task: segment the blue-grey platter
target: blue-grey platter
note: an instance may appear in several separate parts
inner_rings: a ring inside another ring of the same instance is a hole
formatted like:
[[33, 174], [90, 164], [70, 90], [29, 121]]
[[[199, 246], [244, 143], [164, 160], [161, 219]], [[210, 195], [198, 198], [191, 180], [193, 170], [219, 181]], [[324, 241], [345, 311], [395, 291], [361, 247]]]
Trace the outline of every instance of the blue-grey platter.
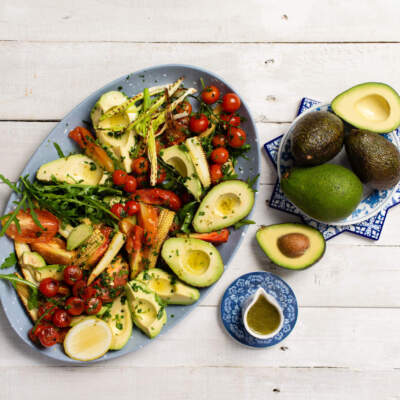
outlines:
[[[260, 169], [259, 160], [259, 143], [256, 129], [253, 119], [243, 98], [233, 87], [215, 74], [200, 68], [188, 65], [168, 64], [144, 69], [131, 74], [127, 74], [106, 85], [89, 96], [61, 120], [38, 148], [27, 164], [21, 175], [27, 175], [34, 176], [37, 170], [42, 164], [59, 158], [52, 142], [57, 142], [65, 154], [78, 150], [74, 143], [67, 137], [70, 130], [90, 120], [90, 111], [100, 96], [104, 93], [111, 90], [121, 90], [130, 97], [148, 87], [172, 82], [182, 76], [186, 77], [184, 83], [186, 87], [193, 87], [201, 90], [200, 78], [203, 78], [206, 85], [212, 84], [217, 86], [223, 94], [229, 92], [235, 92], [240, 96], [242, 103], [239, 113], [245, 120], [242, 125], [247, 134], [247, 142], [252, 145], [247, 158], [241, 158], [238, 163], [237, 171], [239, 178], [245, 180], [258, 174]], [[28, 331], [32, 326], [32, 322], [22, 306], [14, 289], [8, 282], [0, 281], [0, 298], [6, 315], [16, 334], [30, 347], [36, 348], [28, 338]], [[106, 361], [136, 351], [152, 341], [138, 330], [134, 329], [133, 335], [124, 348], [118, 351], [110, 351], [99, 359], [91, 362]], [[200, 303], [213, 287], [202, 289], [200, 300], [192, 306], [167, 306], [168, 321], [160, 336], [165, 334]], [[232, 230], [229, 241], [218, 247], [226, 268], [239, 246], [248, 228], [245, 226], [237, 230]], [[43, 354], [49, 357], [66, 363], [81, 364], [86, 363], [73, 360], [66, 356], [61, 346], [57, 345], [47, 349], [36, 349]], [[0, 261], [14, 251], [12, 241], [3, 236], [0, 241]], [[14, 208], [13, 201], [18, 199], [13, 192], [3, 212], [8, 213]], [[8, 273], [15, 271], [13, 267], [1, 272]], [[196, 110], [196, 101], [192, 101], [192, 105]]]
[[[294, 293], [288, 284], [281, 278], [271, 273], [263, 271], [258, 271], [242, 275], [229, 285], [224, 294], [221, 302], [220, 313], [222, 322], [229, 335], [240, 343], [247, 346], [258, 348], [270, 347], [277, 344], [286, 338], [294, 328], [297, 320], [298, 312], [298, 307], [296, 298]], [[281, 307], [283, 313], [284, 319], [282, 327], [273, 337], [266, 339], [259, 339], [249, 334], [245, 328], [242, 319], [242, 307], [245, 300], [256, 292], [259, 287], [262, 287], [269, 295], [273, 296]]]

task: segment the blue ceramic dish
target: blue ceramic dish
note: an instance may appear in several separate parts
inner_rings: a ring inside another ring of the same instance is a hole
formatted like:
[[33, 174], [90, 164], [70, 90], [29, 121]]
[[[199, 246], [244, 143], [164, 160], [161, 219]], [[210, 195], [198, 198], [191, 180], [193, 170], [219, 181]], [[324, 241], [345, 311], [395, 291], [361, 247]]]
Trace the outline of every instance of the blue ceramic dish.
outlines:
[[[68, 138], [68, 132], [75, 127], [81, 125], [90, 120], [90, 111], [100, 96], [104, 93], [111, 90], [121, 90], [129, 96], [133, 95], [141, 91], [146, 87], [165, 84], [175, 81], [178, 77], [185, 76], [185, 87], [194, 87], [201, 91], [200, 77], [204, 79], [205, 83], [216, 85], [222, 93], [237, 91], [222, 79], [214, 74], [203, 69], [187, 65], [171, 64], [148, 68], [122, 77], [110, 83], [93, 93], [71, 111], [52, 131], [32, 156], [21, 175], [27, 175], [34, 176], [38, 168], [43, 164], [58, 158], [52, 142], [57, 142], [65, 154], [78, 150], [73, 141]], [[15, 332], [28, 346], [36, 348], [28, 338], [28, 331], [32, 327], [32, 323], [19, 300], [15, 291], [8, 282], [0, 281], [0, 299], [8, 319]], [[252, 145], [247, 159], [241, 158], [238, 164], [238, 177], [245, 180], [259, 173], [259, 143], [255, 125], [245, 102], [238, 92], [242, 102], [240, 114], [246, 119], [242, 126], [246, 132], [248, 142]], [[101, 358], [91, 362], [105, 361], [136, 351], [151, 342], [148, 338], [138, 330], [134, 328], [134, 333], [125, 347], [118, 351], [110, 351]], [[168, 321], [161, 334], [164, 334], [196, 307], [212, 288], [201, 289], [201, 296], [199, 302], [191, 306], [167, 306]], [[238, 248], [248, 227], [245, 226], [238, 230], [232, 231], [229, 242], [222, 244], [219, 248], [226, 267]], [[86, 363], [73, 360], [66, 356], [61, 346], [57, 345], [51, 348], [38, 351], [51, 358], [68, 363], [81, 364]], [[12, 241], [3, 236], [0, 241], [0, 254], [2, 259], [14, 251]], [[18, 199], [13, 192], [5, 208], [5, 214], [14, 208], [13, 201]], [[14, 268], [9, 268], [5, 273], [12, 273]], [[193, 104], [195, 110], [197, 105]]]
[[[240, 343], [247, 346], [259, 348], [269, 347], [277, 344], [286, 338], [294, 328], [297, 320], [298, 312], [298, 307], [296, 298], [294, 293], [288, 284], [279, 277], [268, 272], [263, 272], [254, 272], [243, 275], [230, 284], [223, 296], [220, 309], [222, 322], [228, 333], [236, 340]], [[282, 310], [284, 318], [283, 324], [280, 330], [273, 337], [266, 339], [259, 339], [249, 334], [244, 326], [242, 318], [242, 307], [245, 300], [256, 292], [259, 287], [262, 287], [269, 295], [273, 296], [280, 306]]]

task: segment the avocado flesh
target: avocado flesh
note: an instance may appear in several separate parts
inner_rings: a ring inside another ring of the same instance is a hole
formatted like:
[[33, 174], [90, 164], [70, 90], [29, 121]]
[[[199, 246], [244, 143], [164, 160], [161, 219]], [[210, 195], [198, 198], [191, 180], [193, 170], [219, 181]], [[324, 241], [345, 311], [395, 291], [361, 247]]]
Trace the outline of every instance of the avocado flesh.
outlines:
[[132, 280], [125, 285], [125, 291], [134, 324], [144, 333], [150, 338], [156, 337], [161, 331], [167, 320], [166, 310], [162, 301], [155, 292], [149, 289], [146, 285], [141, 282], [136, 280]]
[[387, 85], [379, 82], [367, 82], [353, 87], [335, 97], [331, 105], [333, 111], [340, 117], [354, 127], [378, 133], [385, 133], [395, 130], [400, 124], [400, 98], [398, 94], [394, 89]]
[[224, 269], [223, 261], [217, 249], [212, 244], [199, 239], [189, 238], [170, 238], [164, 242], [161, 253], [163, 259], [177, 276], [184, 282], [192, 286], [199, 287], [204, 287], [209, 286], [217, 281], [223, 273]]
[[338, 154], [343, 146], [344, 134], [344, 126], [342, 121], [335, 114], [325, 111], [310, 112], [301, 117], [295, 125], [291, 134], [291, 151], [297, 165], [302, 166], [315, 166], [327, 162]]
[[93, 127], [96, 129], [98, 126], [101, 116], [112, 108], [116, 107], [121, 105], [127, 101], [127, 96], [122, 93], [123, 92], [117, 91], [110, 91], [103, 94], [99, 99], [94, 106], [91, 111], [91, 116]]
[[163, 161], [173, 167], [181, 177], [185, 178], [184, 184], [190, 193], [198, 200], [199, 200], [202, 194], [202, 187], [200, 181], [198, 177], [193, 163], [190, 157], [189, 152], [181, 149], [178, 145], [175, 145], [162, 150], [162, 154], [161, 157]]
[[[317, 230], [306, 225], [294, 223], [287, 223], [283, 224], [277, 224], [263, 227], [258, 230], [256, 236], [258, 243], [264, 252], [273, 263], [284, 268], [296, 270], [304, 269], [316, 263], [324, 254], [326, 245], [323, 235]], [[311, 244], [302, 256], [295, 258], [288, 257], [278, 248], [278, 239], [284, 235], [293, 233], [299, 233], [307, 236]]]
[[192, 304], [198, 300], [200, 296], [198, 289], [189, 286], [181, 282], [172, 275], [158, 268], [153, 268], [149, 270], [141, 272], [135, 279], [141, 281], [144, 283], [152, 290], [159, 295], [162, 300], [168, 304], [188, 305]]
[[195, 215], [192, 223], [195, 231], [199, 233], [206, 233], [222, 229], [233, 225], [245, 217], [249, 214], [254, 204], [254, 192], [245, 181], [237, 180], [229, 180], [221, 183], [213, 187], [207, 194], [202, 201]]
[[71, 184], [80, 183], [90, 185], [97, 185], [103, 176], [103, 170], [90, 158], [82, 154], [75, 154], [67, 157], [63, 157], [42, 165], [37, 172], [36, 176], [37, 180], [51, 182], [54, 176], [57, 181]]
[[400, 181], [400, 154], [396, 146], [382, 136], [366, 131], [352, 130], [345, 140], [345, 148], [353, 170], [363, 183], [367, 183], [372, 187], [379, 190], [392, 188]]
[[113, 334], [110, 350], [119, 350], [125, 346], [132, 335], [132, 327], [133, 323], [127, 299], [125, 295], [121, 295], [114, 300], [110, 310], [110, 317], [107, 322]]
[[281, 179], [281, 188], [290, 201], [310, 217], [323, 222], [334, 222], [345, 218], [353, 212], [361, 200], [363, 191], [362, 184], [356, 175], [350, 170], [339, 165], [331, 164], [324, 164], [319, 166], [303, 168], [301, 167], [296, 167], [284, 174]]

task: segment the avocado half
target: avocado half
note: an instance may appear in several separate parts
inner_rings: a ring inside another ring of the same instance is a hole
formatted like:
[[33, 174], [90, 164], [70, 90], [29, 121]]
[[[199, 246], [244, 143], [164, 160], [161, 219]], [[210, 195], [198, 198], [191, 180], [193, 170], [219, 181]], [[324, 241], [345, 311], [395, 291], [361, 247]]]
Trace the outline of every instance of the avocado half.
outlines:
[[276, 224], [262, 227], [257, 231], [256, 238], [261, 248], [273, 263], [284, 268], [294, 270], [299, 270], [304, 269], [313, 265], [321, 259], [325, 252], [326, 244], [324, 237], [319, 231], [307, 225], [296, 223], [284, 223], [282, 224]]
[[347, 90], [335, 97], [331, 104], [332, 110], [341, 118], [353, 126], [362, 129], [377, 133], [385, 133], [395, 130], [400, 124], [400, 97], [396, 91], [387, 84], [376, 82], [369, 82], [357, 85]]

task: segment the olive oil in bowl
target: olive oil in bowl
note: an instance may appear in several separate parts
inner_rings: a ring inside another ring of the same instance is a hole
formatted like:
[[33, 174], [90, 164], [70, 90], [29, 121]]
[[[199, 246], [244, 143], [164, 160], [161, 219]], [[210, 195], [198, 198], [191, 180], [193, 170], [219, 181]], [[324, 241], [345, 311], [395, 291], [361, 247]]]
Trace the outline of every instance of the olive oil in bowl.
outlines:
[[248, 298], [244, 303], [242, 311], [243, 321], [245, 328], [249, 334], [260, 339], [267, 339], [272, 337], [282, 328], [284, 317], [280, 306], [273, 296], [269, 295], [261, 286], [255, 293], [255, 294]]

